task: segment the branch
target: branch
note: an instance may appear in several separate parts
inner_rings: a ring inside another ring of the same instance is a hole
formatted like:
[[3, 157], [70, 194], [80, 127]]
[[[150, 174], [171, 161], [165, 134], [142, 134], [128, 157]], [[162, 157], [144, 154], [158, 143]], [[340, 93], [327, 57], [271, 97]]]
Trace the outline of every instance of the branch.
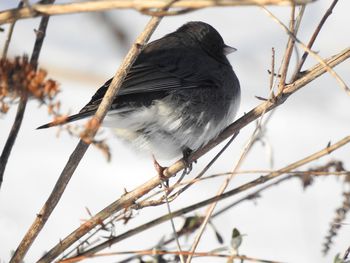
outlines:
[[[13, 32], [16, 22], [16, 20], [14, 20], [11, 24], [9, 30], [6, 41], [5, 42], [2, 54], [2, 59], [6, 59], [9, 46], [12, 36]], [[17, 9], [19, 9], [23, 6], [23, 2], [21, 1], [18, 6]]]
[[[337, 165], [332, 161], [324, 165], [315, 169], [301, 170], [295, 170], [290, 172], [285, 176], [278, 179], [270, 183], [263, 186], [225, 206], [221, 208], [212, 215], [212, 219], [219, 216], [234, 207], [244, 202], [252, 201], [257, 199], [261, 197], [262, 192], [289, 180], [292, 179], [298, 179], [303, 180], [303, 175], [308, 177], [313, 176], [317, 177], [334, 175], [335, 176], [343, 176], [350, 175], [350, 171], [330, 171], [329, 169], [330, 165]], [[177, 233], [179, 237], [190, 234], [197, 230], [200, 225], [202, 217], [195, 215], [196, 219], [189, 219], [193, 217], [189, 216], [185, 219], [184, 225]], [[236, 173], [239, 174], [255, 174], [270, 173], [274, 171], [269, 170], [250, 170], [246, 171], [243, 170]], [[70, 256], [69, 259], [66, 255], [61, 261], [66, 262], [65, 260], [73, 259], [85, 255], [86, 248], [83, 248], [83, 252]], [[219, 176], [226, 176], [230, 173], [223, 173], [221, 174], [216, 174], [212, 175], [196, 180], [197, 181], [210, 179]], [[140, 256], [134, 255], [117, 262], [122, 263], [126, 263], [139, 258]], [[170, 237], [167, 239], [161, 241], [161, 247], [168, 245], [174, 241], [174, 237]], [[186, 226], [186, 220], [195, 220], [196, 223], [191, 224], [190, 226]], [[89, 238], [93, 235], [91, 235], [83, 240], [80, 240], [80, 244], [88, 243]], [[73, 252], [79, 251], [79, 245], [71, 250]], [[159, 246], [159, 244], [151, 245], [149, 249]], [[108, 224], [112, 224], [111, 223], [113, 219], [107, 221], [110, 221], [106, 223], [105, 222], [104, 227]], [[95, 249], [95, 254], [104, 248], [103, 247], [100, 249]], [[148, 228], [133, 234], [134, 235], [148, 229]], [[93, 245], [91, 245], [89, 249], [94, 249]], [[94, 231], [98, 231], [102, 229], [101, 228]], [[113, 244], [109, 244], [110, 248]], [[193, 180], [187, 180], [190, 182]], [[145, 223], [146, 225], [149, 223]], [[100, 244], [96, 245], [99, 246]]]
[[[181, 256], [190, 255], [191, 251], [181, 251], [183, 252], [163, 250], [153, 249], [151, 250], [145, 250], [125, 251], [119, 252], [101, 253], [91, 256], [80, 256], [75, 258], [71, 258], [64, 260], [58, 262], [61, 263], [73, 263], [85, 259], [101, 257], [132, 254], [143, 255], [148, 255], [152, 256], [159, 255], [174, 255]], [[195, 252], [193, 256], [200, 257], [215, 257], [233, 259], [237, 259], [243, 262], [268, 263], [283, 263], [281, 262], [255, 258], [243, 255], [233, 255], [229, 253], [205, 252]], [[227, 261], [230, 262], [232, 261]]]
[[[193, 162], [223, 141], [253, 121], [260, 117], [263, 113], [271, 110], [281, 104], [292, 94], [326, 72], [326, 67], [319, 63], [310, 69], [306, 74], [290, 84], [286, 85], [282, 93], [276, 100], [263, 102], [229, 126], [214, 140], [202, 148], [193, 153], [189, 161]], [[39, 260], [40, 263], [49, 262], [56, 258], [60, 253], [72, 245], [72, 244], [106, 219], [111, 215], [132, 205], [140, 198], [156, 187], [162, 182], [158, 175], [141, 185], [132, 191], [124, 194], [124, 195], [102, 210], [89, 220], [61, 241]], [[338, 54], [326, 60], [329, 66], [333, 67], [344, 61], [350, 57], [350, 48], [347, 48]], [[163, 176], [169, 178], [181, 170], [186, 166], [183, 160], [180, 160], [165, 170]]]
[[[290, 60], [291, 59], [295, 42], [291, 36], [289, 36], [289, 37], [285, 53], [283, 60], [283, 63], [281, 69], [281, 74], [279, 86], [279, 91], [278, 93], [282, 92], [284, 87], [285, 87], [286, 79], [288, 71]], [[293, 4], [291, 12], [290, 24], [289, 26], [291, 31], [293, 35], [296, 35], [295, 26], [295, 7]]]
[[[27, 92], [23, 92], [23, 94], [21, 95], [14, 122], [0, 157], [0, 187], [1, 187], [6, 166], [13, 147], [17, 137], [19, 131], [21, 126], [28, 99], [28, 95]], [[37, 68], [38, 60], [43, 43], [48, 22], [49, 18], [48, 16], [43, 16], [40, 23], [36, 38], [32, 54], [30, 61], [30, 64]], [[46, 2], [50, 3], [54, 3], [54, 0], [47, 0]], [[14, 21], [13, 24], [14, 27]], [[4, 52], [5, 55], [5, 49]]]
[[[96, 12], [114, 9], [134, 9], [141, 12], [158, 8], [163, 8], [167, 1], [163, 0], [101, 0], [99, 1], [88, 1], [76, 3], [60, 4], [53, 5], [33, 4], [30, 8], [26, 7], [19, 9], [21, 10], [12, 9], [0, 12], [0, 24], [10, 23], [18, 19], [32, 18], [44, 15], [57, 15], [87, 12]], [[172, 7], [196, 10], [197, 9], [218, 6], [235, 6], [258, 5], [290, 5], [292, 0], [181, 0], [174, 4]], [[297, 5], [310, 3], [316, 0], [294, 0], [293, 2]], [[167, 15], [166, 13], [162, 12], [161, 15]]]
[[[82, 256], [87, 257], [99, 251], [136, 234], [162, 223], [168, 220], [188, 213], [212, 203], [220, 201], [233, 196], [259, 185], [290, 172], [304, 165], [331, 153], [332, 152], [342, 147], [350, 142], [350, 135], [341, 140], [319, 151], [293, 163], [276, 171], [274, 171], [249, 182], [227, 192], [219, 196], [215, 196], [197, 203], [175, 211], [171, 215], [167, 214], [155, 219], [133, 229], [127, 231], [117, 236], [113, 237], [90, 249], [85, 251], [76, 257]], [[65, 244], [66, 239], [71, 236], [79, 234], [81, 228], [88, 228], [94, 218], [93, 218], [85, 223], [66, 238], [61, 241], [43, 257], [44, 261], [38, 261], [41, 262], [49, 262], [46, 257], [57, 249], [62, 248], [62, 244]], [[64, 249], [56, 250], [57, 254], [54, 256], [57, 257]], [[51, 257], [49, 258], [52, 260], [55, 258]]]
[[[328, 18], [331, 15], [334, 8], [338, 1], [339, 0], [334, 0], [322, 18], [307, 45], [308, 48], [311, 49], [321, 29]], [[293, 80], [296, 79], [298, 73], [299, 74], [309, 54], [306, 50], [297, 66], [292, 78]]]
[[320, 63], [324, 66], [325, 66], [328, 72], [337, 80], [339, 84], [345, 91], [349, 96], [350, 94], [350, 89], [343, 80], [332, 68], [332, 67], [328, 66], [325, 60], [324, 60], [316, 53], [309, 48], [293, 34], [283, 22], [276, 17], [273, 13], [269, 11], [266, 7], [262, 6], [262, 9], [278, 24], [283, 28], [290, 37], [302, 47], [305, 51], [306, 52], [312, 56]]
[[11, 129], [0, 157], [0, 188], [1, 188], [7, 163], [13, 147], [15, 143], [16, 139], [22, 123], [23, 118], [27, 103], [28, 98], [26, 94], [23, 94], [20, 99], [18, 106], [17, 111], [14, 122]]

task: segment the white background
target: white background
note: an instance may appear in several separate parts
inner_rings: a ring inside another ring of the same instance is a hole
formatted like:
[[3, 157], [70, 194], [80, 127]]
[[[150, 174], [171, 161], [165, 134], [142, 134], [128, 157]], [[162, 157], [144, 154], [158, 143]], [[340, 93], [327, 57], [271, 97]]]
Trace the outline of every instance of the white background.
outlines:
[[[245, 236], [239, 252], [252, 257], [287, 262], [331, 262], [337, 253], [343, 253], [350, 245], [350, 226], [344, 224], [327, 258], [321, 255], [322, 244], [330, 223], [342, 201], [342, 178], [329, 177], [317, 179], [311, 187], [304, 191], [298, 178], [291, 180], [263, 193], [260, 199], [243, 203], [213, 221], [228, 246], [232, 229], [236, 226]], [[38, 126], [51, 120], [45, 109], [32, 100], [28, 105], [21, 130], [8, 163], [0, 194], [0, 262], [7, 262], [47, 198], [67, 160], [79, 140], [64, 133], [56, 139], [57, 129], [34, 130]], [[40, 66], [48, 70], [50, 77], [59, 81], [62, 92], [59, 96], [64, 111], [76, 112], [88, 101], [98, 87], [114, 74], [127, 50], [125, 46], [116, 41], [104, 24], [93, 14], [55, 16], [50, 19], [48, 30], [40, 58]], [[155, 175], [150, 156], [137, 154], [105, 131], [103, 136], [107, 138], [112, 150], [112, 162], [108, 163], [100, 151], [91, 146], [75, 173], [58, 205], [26, 257], [24, 262], [33, 262], [54, 245], [77, 227], [85, 219], [89, 218], [85, 206], [94, 214], [123, 194], [123, 189], [133, 189]], [[242, 89], [242, 101], [238, 117], [260, 103], [254, 96], [267, 96], [269, 79], [268, 71], [271, 61], [271, 47], [276, 48], [276, 62], [281, 60], [287, 39], [285, 32], [258, 7], [214, 8], [197, 11], [186, 15], [164, 18], [151, 39], [156, 39], [190, 21], [200, 20], [209, 23], [219, 31], [227, 44], [235, 47], [239, 50], [228, 57], [240, 80]], [[287, 102], [280, 106], [269, 124], [266, 136], [273, 149], [274, 168], [280, 168], [325, 147], [329, 141], [334, 142], [348, 135], [350, 130], [349, 106], [350, 99], [331, 76], [326, 74], [289, 98]], [[313, 49], [323, 57], [332, 56], [350, 45], [349, 21], [350, 1], [339, 1], [317, 40]], [[31, 52], [39, 19], [18, 21], [10, 48], [10, 57]], [[107, 251], [146, 249], [156, 244], [162, 236], [172, 233], [168, 222], [135, 237], [128, 239]], [[149, 18], [134, 11], [122, 10], [108, 13], [127, 34], [127, 44], [131, 43], [142, 30]], [[220, 178], [197, 184], [171, 204], [173, 210], [189, 205], [214, 195], [224, 179]], [[208, 174], [230, 171], [255, 125], [251, 124], [243, 130], [224, 155], [210, 170]], [[331, 1], [320, 0], [307, 7], [301, 28], [299, 38], [306, 43]], [[267, 150], [259, 142], [241, 169], [270, 169]], [[117, 224], [116, 234], [143, 223], [167, 212], [166, 206], [143, 209], [127, 226]], [[308, 165], [305, 169], [323, 164], [328, 160], [339, 159], [344, 161], [345, 167], [349, 169], [350, 146], [346, 146], [333, 154]], [[16, 107], [0, 118], [0, 149], [4, 145], [15, 115]], [[212, 231], [209, 227], [199, 244], [198, 251], [209, 251], [219, 246]], [[287, 24], [291, 9], [285, 7], [274, 7], [269, 9]], [[346, 61], [335, 70], [350, 84], [350, 62]], [[192, 173], [196, 174], [221, 147], [221, 145], [198, 161]], [[254, 176], [240, 175], [230, 183], [230, 190], [255, 177]], [[109, 257], [104, 259], [86, 260], [93, 262], [116, 262], [117, 258]], [[14, 7], [14, 3], [0, 1], [0, 10]], [[225, 262], [225, 259], [209, 258], [194, 261], [199, 262]], [[304, 69], [316, 63], [313, 58], [309, 58]], [[2, 48], [6, 34], [0, 33], [0, 44]], [[220, 203], [220, 207], [234, 201], [236, 197]], [[177, 219], [176, 223], [180, 228], [182, 219]]]

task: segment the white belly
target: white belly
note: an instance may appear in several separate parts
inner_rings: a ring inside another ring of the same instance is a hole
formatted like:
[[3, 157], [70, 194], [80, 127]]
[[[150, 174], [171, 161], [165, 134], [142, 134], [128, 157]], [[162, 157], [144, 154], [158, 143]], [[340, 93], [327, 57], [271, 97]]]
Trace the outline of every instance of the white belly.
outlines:
[[137, 110], [131, 111], [126, 108], [109, 112], [104, 121], [102, 126], [111, 127], [117, 136], [130, 144], [135, 148], [141, 151], [145, 151], [154, 154], [157, 159], [170, 159], [181, 156], [183, 149], [188, 148], [195, 150], [209, 142], [213, 138], [217, 137], [219, 133], [233, 121], [240, 103], [240, 96], [236, 96], [235, 101], [233, 101], [225, 117], [220, 120], [211, 119], [207, 123], [203, 124], [205, 111], [191, 121], [191, 125], [183, 125], [183, 123], [190, 121], [182, 114], [182, 109], [178, 107], [175, 109], [170, 107], [162, 101], [156, 101], [151, 107], [142, 107]]

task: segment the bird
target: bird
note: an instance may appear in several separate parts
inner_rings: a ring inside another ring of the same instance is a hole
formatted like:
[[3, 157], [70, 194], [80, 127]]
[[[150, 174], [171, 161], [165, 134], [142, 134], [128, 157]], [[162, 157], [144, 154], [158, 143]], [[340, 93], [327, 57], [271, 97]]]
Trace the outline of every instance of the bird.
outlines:
[[[150, 153], [157, 159], [171, 159], [181, 156], [186, 157], [218, 136], [220, 132], [233, 121], [240, 104], [241, 93], [239, 80], [226, 56], [237, 49], [225, 44], [223, 39], [216, 29], [207, 23], [199, 21], [191, 21], [181, 26], [175, 31], [147, 44], [138, 56], [124, 80], [102, 124], [103, 126], [113, 128], [114, 133], [120, 138], [137, 149]], [[112, 80], [110, 78], [92, 97], [90, 101], [76, 114], [70, 116], [64, 121], [67, 123], [90, 117], [95, 113], [103, 98]], [[55, 121], [36, 128], [41, 129], [57, 126]]]

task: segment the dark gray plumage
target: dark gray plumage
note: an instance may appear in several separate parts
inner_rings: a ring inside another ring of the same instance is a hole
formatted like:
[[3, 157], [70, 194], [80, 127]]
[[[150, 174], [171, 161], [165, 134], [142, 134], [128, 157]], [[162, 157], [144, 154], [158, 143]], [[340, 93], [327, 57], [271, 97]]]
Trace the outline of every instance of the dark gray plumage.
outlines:
[[[138, 57], [127, 76], [102, 125], [113, 127], [117, 135], [137, 147], [155, 154], [159, 158], [172, 158], [189, 149], [195, 150], [217, 136], [233, 119], [239, 106], [240, 100], [240, 88], [239, 81], [225, 55], [235, 50], [225, 45], [221, 35], [211, 26], [202, 22], [189, 22], [174, 32], [148, 44]], [[68, 117], [67, 122], [73, 121], [91, 116], [95, 113], [111, 81], [109, 79], [95, 94], [87, 105], [77, 114]], [[51, 127], [53, 122], [39, 127], [39, 129]]]

